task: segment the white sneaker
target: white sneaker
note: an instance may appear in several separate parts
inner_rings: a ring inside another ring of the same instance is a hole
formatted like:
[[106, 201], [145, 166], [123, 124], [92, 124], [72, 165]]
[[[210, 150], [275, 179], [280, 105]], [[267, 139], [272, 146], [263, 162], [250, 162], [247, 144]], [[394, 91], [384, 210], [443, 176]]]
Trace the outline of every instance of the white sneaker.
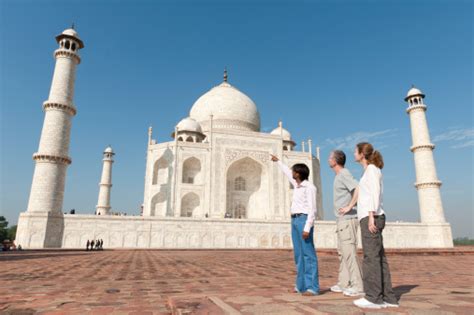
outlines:
[[385, 306], [383, 307], [394, 308], [398, 308], [399, 306], [399, 304], [392, 304], [384, 301], [383, 305]]
[[362, 292], [356, 290], [352, 288], [348, 288], [343, 291], [344, 296], [354, 297], [359, 296], [364, 296], [365, 294], [366, 293]]
[[335, 285], [333, 286], [329, 289], [333, 292], [340, 293], [344, 291], [345, 290], [338, 285]]
[[385, 307], [384, 304], [376, 304], [369, 301], [364, 298], [361, 298], [352, 302], [357, 306], [361, 308], [380, 309]]

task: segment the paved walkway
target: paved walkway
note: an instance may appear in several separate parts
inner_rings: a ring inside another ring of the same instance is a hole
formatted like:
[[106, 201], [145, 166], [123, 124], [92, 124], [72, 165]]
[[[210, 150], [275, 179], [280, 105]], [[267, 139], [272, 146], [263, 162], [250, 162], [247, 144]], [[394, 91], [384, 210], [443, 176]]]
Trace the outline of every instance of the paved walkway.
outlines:
[[[109, 250], [95, 252], [59, 251], [44, 251], [0, 252], [1, 277], [0, 282], [0, 314], [229, 314], [363, 314], [364, 312], [352, 305], [353, 298], [344, 297], [340, 294], [328, 292], [328, 288], [336, 282], [338, 263], [334, 251], [321, 251], [318, 257], [322, 295], [315, 297], [306, 297], [290, 292], [295, 276], [291, 250], [256, 251], [173, 251], [147, 250]], [[401, 308], [370, 311], [364, 313], [436, 314], [474, 314], [474, 252], [472, 247], [450, 251], [437, 251], [429, 253], [417, 251], [394, 251], [388, 256], [395, 290], [400, 297]]]

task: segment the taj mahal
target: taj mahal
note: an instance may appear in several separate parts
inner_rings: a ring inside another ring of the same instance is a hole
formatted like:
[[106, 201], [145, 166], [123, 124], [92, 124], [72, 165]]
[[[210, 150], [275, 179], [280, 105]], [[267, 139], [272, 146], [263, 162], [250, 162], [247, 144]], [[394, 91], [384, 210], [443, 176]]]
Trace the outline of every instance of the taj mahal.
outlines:
[[[152, 139], [150, 128], [146, 170], [143, 215], [148, 217], [205, 218], [220, 218], [273, 221], [278, 222], [289, 216], [289, 203], [291, 199], [291, 188], [269, 161], [270, 153], [282, 155], [285, 151], [286, 162], [290, 164], [304, 163], [310, 167], [313, 183], [320, 188], [319, 160], [312, 155], [310, 139], [308, 143], [308, 151], [295, 151], [295, 144], [289, 132], [282, 127], [282, 123], [270, 133], [260, 133], [260, 116], [256, 105], [250, 98], [228, 82], [225, 70], [223, 82], [200, 97], [191, 108], [190, 115], [179, 122], [172, 134], [174, 141], [159, 143]], [[321, 193], [318, 206], [322, 210]]]
[[[321, 184], [319, 148], [309, 140], [297, 145], [281, 121], [275, 124], [275, 129], [269, 133], [261, 131], [260, 114], [256, 104], [250, 98], [231, 83], [225, 70], [222, 82], [199, 97], [190, 108], [189, 116], [182, 118], [171, 131], [170, 141], [158, 141], [153, 138], [153, 130], [149, 126], [148, 135], [142, 214], [138, 216], [112, 216], [112, 172], [115, 152], [108, 146], [103, 153], [103, 170], [100, 178], [98, 201], [94, 214], [63, 214], [63, 203], [67, 168], [72, 162], [69, 152], [71, 123], [78, 109], [74, 101], [74, 88], [77, 66], [81, 63], [80, 51], [85, 45], [73, 27], [56, 36], [58, 47], [54, 53], [56, 61], [49, 97], [43, 104], [45, 117], [38, 150], [33, 156], [35, 167], [27, 210], [20, 214], [15, 243], [25, 248], [84, 248], [88, 239], [102, 239], [106, 248], [291, 248], [290, 219], [289, 212], [293, 189], [270, 158], [270, 153], [279, 157], [289, 166], [299, 163], [305, 163], [310, 169], [310, 179], [317, 188], [317, 217], [315, 233], [315, 245], [320, 248], [336, 248], [335, 221], [324, 221]], [[425, 94], [413, 86], [405, 97], [408, 107], [406, 111], [410, 118], [416, 174], [416, 187], [419, 199], [420, 222], [389, 222], [384, 232], [385, 246], [393, 248], [444, 248], [453, 246], [451, 227], [445, 219], [440, 190], [441, 184], [437, 176], [426, 116]]]

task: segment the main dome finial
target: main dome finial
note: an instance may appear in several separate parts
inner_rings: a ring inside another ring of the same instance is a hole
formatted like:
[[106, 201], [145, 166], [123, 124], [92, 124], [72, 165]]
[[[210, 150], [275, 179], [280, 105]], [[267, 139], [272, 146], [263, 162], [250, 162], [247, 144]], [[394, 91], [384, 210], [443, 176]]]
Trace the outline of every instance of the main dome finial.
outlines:
[[228, 81], [228, 77], [227, 68], [225, 67], [224, 71], [224, 75], [223, 76], [224, 82], [227, 82]]

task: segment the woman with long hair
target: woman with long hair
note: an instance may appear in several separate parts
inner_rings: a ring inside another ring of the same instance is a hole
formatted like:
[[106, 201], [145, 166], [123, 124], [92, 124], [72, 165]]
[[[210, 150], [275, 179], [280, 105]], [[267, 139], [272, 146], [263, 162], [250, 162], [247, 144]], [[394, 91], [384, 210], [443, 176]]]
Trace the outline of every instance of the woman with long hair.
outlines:
[[357, 202], [358, 210], [358, 218], [360, 224], [364, 257], [363, 262], [363, 284], [365, 293], [365, 297], [354, 301], [355, 305], [362, 308], [373, 308], [398, 307], [398, 302], [392, 287], [389, 267], [384, 250], [382, 232], [385, 226], [385, 213], [383, 207], [383, 178], [381, 170], [384, 165], [383, 158], [380, 152], [376, 151], [370, 143], [363, 142], [356, 145], [354, 153], [355, 160], [364, 168], [364, 173], [360, 180]]

